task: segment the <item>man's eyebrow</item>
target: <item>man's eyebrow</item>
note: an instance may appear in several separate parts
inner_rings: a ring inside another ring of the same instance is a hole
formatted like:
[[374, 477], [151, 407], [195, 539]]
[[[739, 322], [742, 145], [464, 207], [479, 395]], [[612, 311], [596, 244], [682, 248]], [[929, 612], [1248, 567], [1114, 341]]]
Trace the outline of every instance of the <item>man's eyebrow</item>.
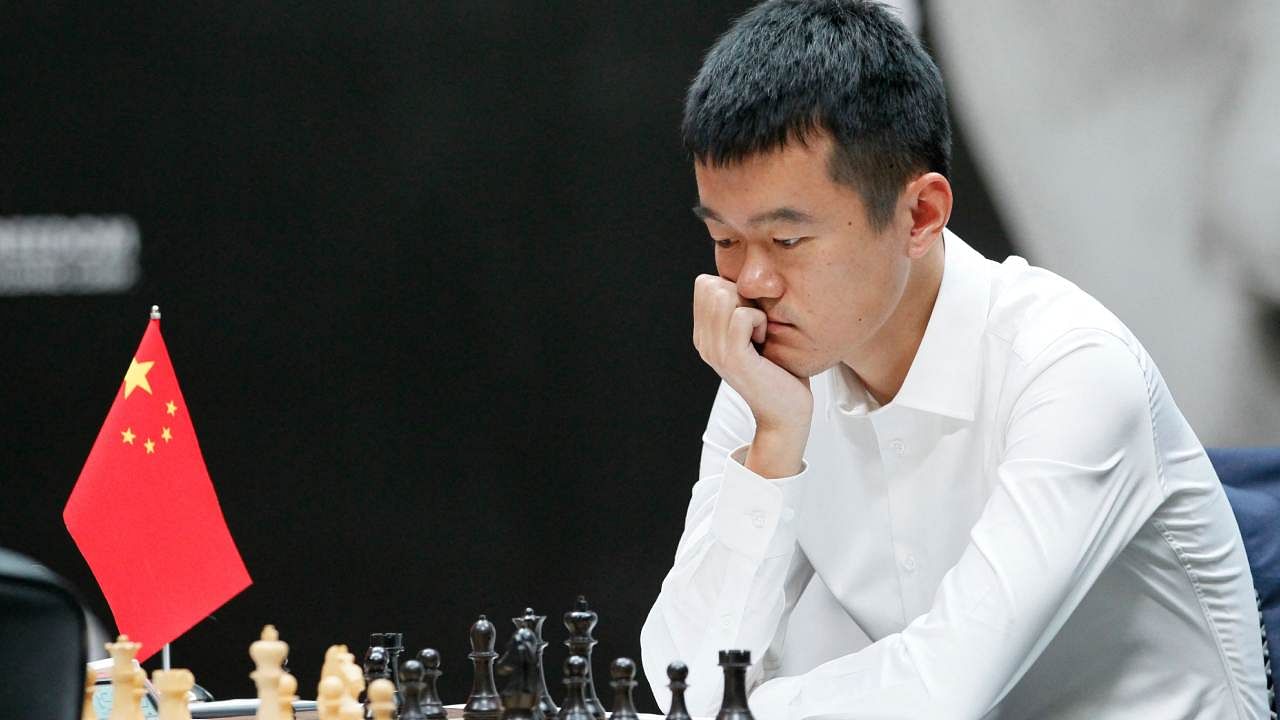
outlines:
[[[751, 218], [747, 223], [752, 227], [771, 222], [812, 223], [816, 222], [815, 218], [804, 211], [785, 206], [761, 213]], [[698, 203], [692, 209], [694, 215], [703, 220], [713, 220], [717, 222], [724, 223], [721, 217], [713, 210]]]

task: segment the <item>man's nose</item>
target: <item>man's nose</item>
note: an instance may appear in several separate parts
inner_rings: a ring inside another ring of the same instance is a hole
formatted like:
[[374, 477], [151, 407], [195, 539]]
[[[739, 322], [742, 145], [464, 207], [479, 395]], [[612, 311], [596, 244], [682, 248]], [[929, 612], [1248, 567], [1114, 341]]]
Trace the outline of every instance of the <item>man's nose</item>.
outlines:
[[737, 279], [738, 291], [741, 296], [748, 299], [780, 297], [782, 289], [782, 282], [780, 277], [773, 267], [766, 251], [756, 248], [747, 248], [745, 258]]

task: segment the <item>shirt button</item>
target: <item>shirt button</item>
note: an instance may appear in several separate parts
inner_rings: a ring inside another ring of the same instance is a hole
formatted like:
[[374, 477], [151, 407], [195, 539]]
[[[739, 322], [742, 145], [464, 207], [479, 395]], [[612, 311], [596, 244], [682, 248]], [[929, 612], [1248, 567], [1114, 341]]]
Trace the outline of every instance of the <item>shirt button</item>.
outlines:
[[915, 556], [911, 553], [907, 553], [902, 560], [902, 567], [909, 573], [914, 572], [918, 566]]
[[904, 455], [906, 448], [905, 442], [900, 439], [893, 439], [890, 444], [891, 449], [899, 456]]
[[729, 629], [732, 624], [732, 615], [729, 613], [723, 613], [721, 616], [721, 624], [724, 629]]
[[757, 528], [763, 528], [765, 525], [765, 514], [760, 511], [754, 511], [749, 513], [753, 526]]

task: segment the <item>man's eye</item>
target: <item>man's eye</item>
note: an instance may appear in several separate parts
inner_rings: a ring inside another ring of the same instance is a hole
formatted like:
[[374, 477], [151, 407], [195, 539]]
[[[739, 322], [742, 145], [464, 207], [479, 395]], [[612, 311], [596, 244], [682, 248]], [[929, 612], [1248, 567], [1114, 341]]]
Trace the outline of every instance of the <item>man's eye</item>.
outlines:
[[720, 239], [712, 238], [715, 245], [722, 248], [727, 248], [733, 245], [733, 239]]
[[798, 238], [773, 238], [774, 242], [783, 247], [788, 248], [794, 247], [806, 238], [800, 237]]

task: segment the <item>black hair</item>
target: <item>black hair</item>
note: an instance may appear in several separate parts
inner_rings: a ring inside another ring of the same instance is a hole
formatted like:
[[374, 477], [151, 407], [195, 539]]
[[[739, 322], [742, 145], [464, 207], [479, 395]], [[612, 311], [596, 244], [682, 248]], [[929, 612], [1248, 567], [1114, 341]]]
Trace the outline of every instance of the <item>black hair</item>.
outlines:
[[951, 136], [943, 84], [936, 65], [913, 35], [883, 5], [865, 0], [770, 0], [754, 7], [737, 20], [709, 51], [687, 94], [681, 132], [685, 147], [697, 161], [720, 167], [810, 136], [823, 129], [833, 136], [836, 147], [829, 164], [833, 179], [854, 188], [864, 199], [870, 224], [880, 230], [890, 221], [901, 187], [916, 174], [931, 171], [948, 174]]

